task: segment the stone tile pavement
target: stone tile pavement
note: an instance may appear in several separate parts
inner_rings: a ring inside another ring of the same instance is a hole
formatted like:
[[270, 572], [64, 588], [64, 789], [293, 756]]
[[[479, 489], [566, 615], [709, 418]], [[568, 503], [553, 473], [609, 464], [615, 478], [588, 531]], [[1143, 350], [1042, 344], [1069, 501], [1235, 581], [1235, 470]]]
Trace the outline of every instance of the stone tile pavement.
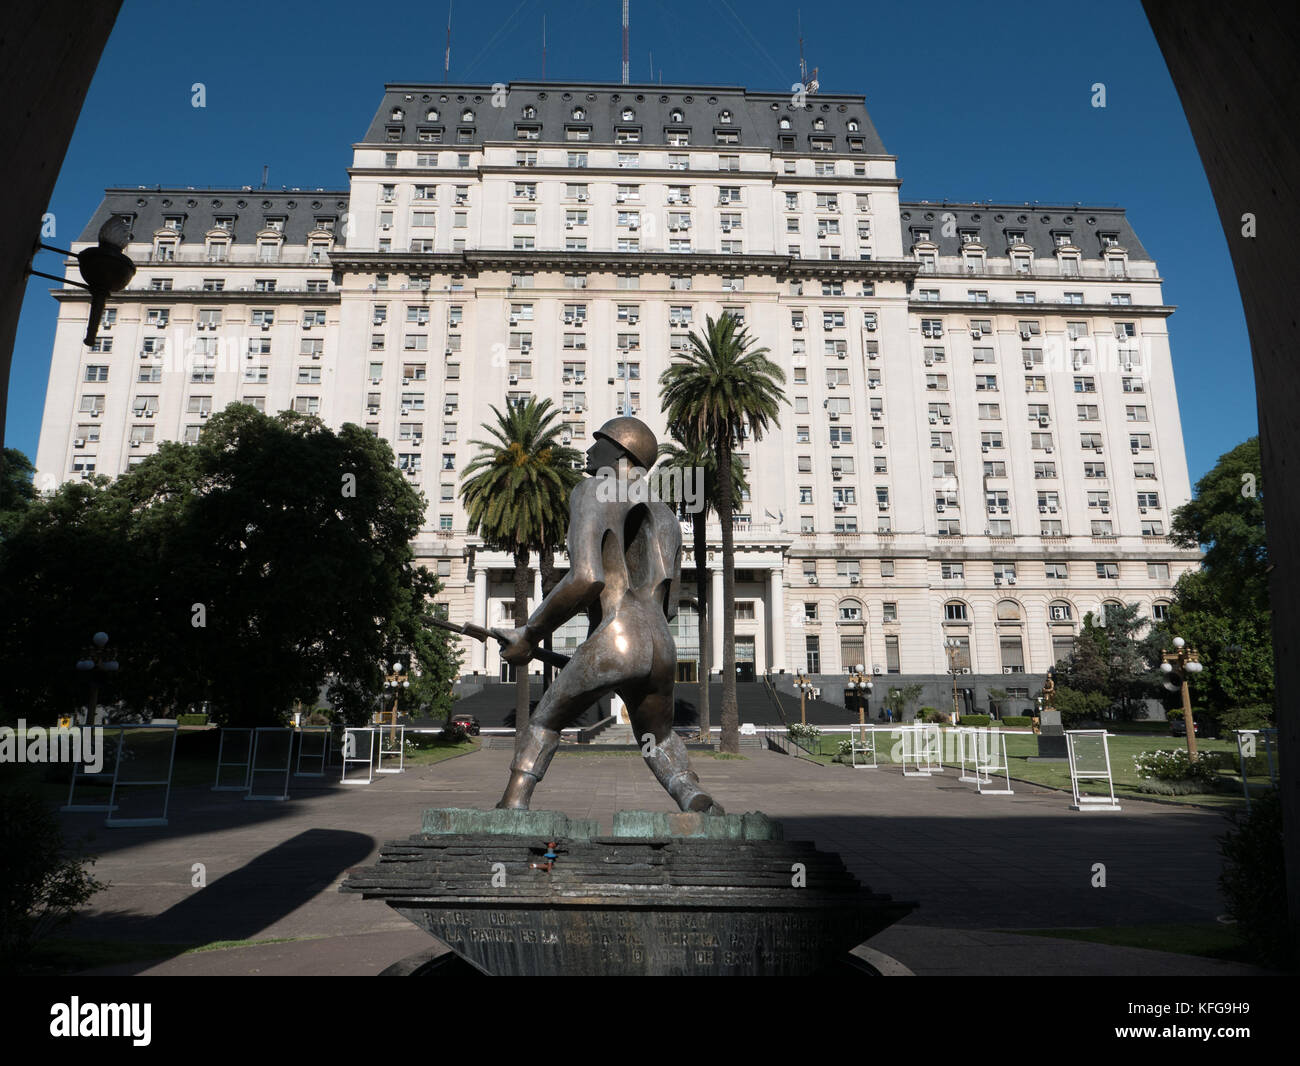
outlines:
[[[696, 757], [696, 770], [730, 812], [761, 810], [785, 823], [787, 839], [807, 839], [841, 854], [847, 866], [870, 888], [921, 904], [915, 915], [870, 942], [918, 974], [1245, 974], [1253, 968], [1177, 955], [1007, 934], [998, 930], [1213, 920], [1224, 909], [1215, 884], [1220, 866], [1215, 839], [1228, 825], [1218, 812], [1131, 801], [1119, 813], [1071, 812], [1066, 794], [1017, 783], [1015, 796], [979, 796], [950, 771], [933, 779], [904, 778], [895, 767], [866, 770], [821, 766], [761, 751], [739, 761]], [[113, 973], [373, 973], [432, 942], [380, 902], [365, 902], [336, 890], [350, 868], [374, 861], [381, 843], [417, 832], [425, 807], [493, 806], [508, 775], [509, 751], [486, 751], [379, 779], [369, 786], [294, 780], [287, 803], [247, 802], [236, 794], [184, 788], [173, 793], [171, 823], [167, 828], [104, 828], [100, 814], [64, 814], [70, 834], [91, 833], [96, 875], [112, 884], [66, 935], [172, 943], [295, 938], [293, 942], [183, 955], [162, 962], [109, 968]], [[673, 810], [673, 805], [636, 754], [559, 754], [532, 804], [611, 824], [615, 809]], [[204, 864], [206, 888], [191, 887], [195, 863]], [[1105, 865], [1106, 888], [1091, 887], [1096, 863]]]

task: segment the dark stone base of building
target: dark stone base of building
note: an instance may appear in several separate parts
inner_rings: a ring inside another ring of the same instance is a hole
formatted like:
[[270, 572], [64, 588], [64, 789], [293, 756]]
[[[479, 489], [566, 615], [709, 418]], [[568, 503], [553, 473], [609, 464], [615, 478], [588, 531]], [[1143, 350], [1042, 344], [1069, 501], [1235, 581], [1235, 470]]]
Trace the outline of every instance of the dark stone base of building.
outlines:
[[854, 878], [836, 855], [818, 851], [811, 843], [784, 841], [781, 825], [758, 813], [719, 816], [630, 811], [616, 813], [613, 835], [603, 837], [596, 822], [569, 819], [560, 812], [440, 810], [425, 811], [424, 832], [382, 848], [378, 866], [353, 871], [340, 889], [383, 901], [452, 949], [456, 956], [482, 974], [534, 976], [593, 975], [807, 975], [842, 972], [853, 966], [849, 953], [858, 945], [909, 914], [916, 905], [871, 892]]

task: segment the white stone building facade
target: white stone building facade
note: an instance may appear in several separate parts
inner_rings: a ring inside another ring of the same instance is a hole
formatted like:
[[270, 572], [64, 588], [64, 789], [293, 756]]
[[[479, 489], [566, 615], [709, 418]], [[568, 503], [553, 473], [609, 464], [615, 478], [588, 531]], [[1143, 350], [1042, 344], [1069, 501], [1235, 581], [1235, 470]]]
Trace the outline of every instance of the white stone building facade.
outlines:
[[[430, 504], [416, 554], [442, 577], [448, 615], [494, 625], [507, 620], [513, 595], [511, 561], [467, 536], [457, 486], [492, 406], [529, 393], [554, 400], [574, 448], [627, 405], [665, 440], [657, 380], [690, 332], [724, 311], [736, 312], [787, 375], [781, 427], [742, 448], [751, 487], [737, 520], [737, 652], [742, 674], [805, 670], [830, 683], [859, 662], [891, 681], [961, 671], [1028, 697], [1089, 612], [1120, 601], [1158, 618], [1179, 575], [1200, 557], [1168, 542], [1171, 514], [1190, 494], [1159, 273], [1120, 209], [908, 201], [860, 96], [812, 96], [799, 108], [789, 96], [730, 88], [525, 83], [506, 86], [389, 85], [371, 126], [353, 149], [347, 189], [110, 188], [75, 251], [113, 214], [128, 217], [137, 276], [108, 306], [96, 351], [82, 346], [89, 304], [81, 289], [63, 288], [36, 468], [42, 487], [92, 472], [118, 475], [166, 439], [196, 439], [209, 413], [235, 401], [318, 414], [331, 427], [353, 422], [382, 435]], [[680, 677], [694, 678], [693, 603], [678, 616]], [[467, 641], [464, 673], [500, 676], [495, 649]], [[721, 663], [721, 623], [714, 624], [714, 667]]]

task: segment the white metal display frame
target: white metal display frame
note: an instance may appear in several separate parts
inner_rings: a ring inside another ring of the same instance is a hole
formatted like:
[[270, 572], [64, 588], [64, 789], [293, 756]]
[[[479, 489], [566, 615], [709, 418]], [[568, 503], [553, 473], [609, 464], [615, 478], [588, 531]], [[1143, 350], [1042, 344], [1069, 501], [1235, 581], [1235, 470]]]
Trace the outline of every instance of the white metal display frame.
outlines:
[[[84, 757], [79, 763], [72, 763], [70, 784], [67, 803], [59, 809], [65, 813], [110, 813], [115, 809], [112, 805], [110, 788], [110, 802], [97, 804], [85, 803], [78, 804], [73, 802], [76, 785], [79, 777], [103, 780], [106, 768], [101, 767], [98, 773], [87, 773], [78, 768], [85, 763]], [[107, 742], [107, 733], [111, 730], [118, 730], [119, 736], [114, 752], [115, 763], [113, 772], [116, 776], [117, 763], [120, 759], [122, 744], [120, 735], [125, 726], [89, 726], [80, 728], [87, 730], [94, 728], [101, 730], [101, 746]]]
[[[168, 826], [168, 812], [178, 730], [178, 724], [162, 725], [150, 725], [123, 726], [120, 736], [108, 813], [104, 825], [112, 827]], [[167, 774], [164, 780], [122, 780], [121, 773], [123, 762], [122, 755], [126, 742], [126, 733], [128, 728], [134, 732], [150, 730], [170, 731], [171, 737]], [[113, 813], [120, 805], [116, 803], [119, 787], [164, 787], [162, 816], [150, 818], [124, 818], [114, 817]]]
[[[379, 774], [392, 774], [404, 772], [404, 765], [405, 725], [388, 725], [380, 728], [377, 754], [374, 773]], [[398, 764], [397, 768], [383, 767], [384, 756], [398, 756]], [[385, 730], [388, 734], [391, 742], [392, 735], [396, 731], [397, 741], [397, 748], [386, 748], [384, 738]]]
[[[348, 726], [343, 729], [343, 742], [340, 748], [342, 759], [342, 771], [340, 780], [342, 784], [370, 784], [374, 781], [375, 726]], [[359, 764], [364, 763], [367, 769], [367, 777], [363, 780], [357, 777], [351, 778], [347, 777], [349, 764]], [[352, 744], [349, 744], [349, 736], [354, 738], [361, 734], [368, 734], [365, 757], [355, 755], [358, 746], [354, 739]]]
[[[216, 776], [212, 791], [235, 791], [248, 792], [253, 739], [253, 729], [248, 727], [221, 727], [220, 732]], [[228, 762], [224, 761], [227, 734], [242, 734], [246, 734], [247, 745], [243, 762]], [[223, 785], [221, 782], [222, 770], [229, 767], [242, 767], [244, 771], [242, 784]]]
[[[1013, 795], [1006, 746], [1006, 734], [999, 729], [983, 727], [972, 729], [971, 740], [973, 744], [976, 792], [980, 795]], [[994, 775], [1000, 773], [1004, 776], [1004, 787], [994, 787]], [[1000, 753], [1000, 765], [997, 757]]]
[[[249, 765], [248, 786], [244, 799], [250, 801], [269, 801], [276, 802], [288, 800], [288, 786], [292, 765], [293, 729], [289, 727], [255, 727]], [[283, 767], [277, 766], [259, 769], [257, 757], [263, 734], [277, 733], [285, 735], [288, 742], [286, 749]], [[280, 794], [264, 794], [254, 791], [256, 776], [270, 774], [283, 775]]]
[[[914, 724], [897, 727], [895, 731], [901, 733], [902, 745], [902, 774], [907, 777], [927, 777], [943, 772], [941, 757], [942, 735], [937, 724]], [[914, 763], [914, 768], [909, 770], [909, 759]], [[909, 749], [909, 736], [912, 743]]]
[[1242, 739], [1247, 735], [1263, 736], [1268, 767], [1268, 774], [1273, 790], [1278, 787], [1277, 763], [1274, 753], [1274, 746], [1277, 736], [1277, 729], [1272, 727], [1260, 729], [1243, 729], [1235, 730], [1240, 773], [1247, 812], [1251, 809], [1250, 789], [1248, 784], [1245, 763], [1247, 757]]
[[978, 784], [978, 766], [972, 765], [975, 774], [968, 773], [968, 763], [974, 764], [976, 760], [976, 747], [973, 735], [976, 731], [975, 727], [959, 727], [952, 731], [956, 734], [957, 754], [957, 760], [959, 767], [959, 773], [958, 780], [963, 783]]
[[[1069, 809], [1081, 811], [1117, 811], [1122, 810], [1115, 796], [1108, 745], [1108, 733], [1104, 730], [1064, 730], [1074, 802]], [[1075, 747], [1075, 738], [1100, 737], [1106, 767], [1104, 771], [1083, 771], [1079, 770]], [[1079, 786], [1080, 780], [1105, 780], [1109, 793], [1107, 797], [1082, 794]]]
[[[849, 735], [851, 766], [855, 768], [872, 769], [878, 768], [877, 754], [875, 736], [875, 727], [871, 725], [861, 724], [850, 727]], [[861, 765], [856, 761], [859, 755], [869, 757], [869, 761], [864, 761]]]
[[[294, 777], [320, 778], [325, 777], [330, 752], [331, 732], [328, 726], [323, 727], [302, 728], [297, 731], [298, 739], [298, 750]], [[322, 743], [320, 752], [306, 752], [306, 741], [309, 736], [315, 738], [321, 738]], [[320, 771], [303, 771], [302, 766], [304, 758], [311, 760], [320, 760]]]

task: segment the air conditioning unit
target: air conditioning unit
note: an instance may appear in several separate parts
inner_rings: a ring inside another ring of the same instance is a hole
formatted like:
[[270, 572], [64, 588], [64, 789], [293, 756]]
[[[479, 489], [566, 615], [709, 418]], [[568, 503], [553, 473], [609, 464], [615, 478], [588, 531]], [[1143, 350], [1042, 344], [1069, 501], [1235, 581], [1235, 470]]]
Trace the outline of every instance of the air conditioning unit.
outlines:
[[455, 413], [456, 408], [449, 404], [444, 406], [444, 415], [451, 415]]
[[807, 580], [810, 585], [818, 585], [818, 579], [817, 575], [813, 574], [807, 576]]
[[1049, 506], [1050, 513], [1058, 513], [1058, 506]]
[[1003, 514], [1009, 513], [1009, 508], [1006, 506], [1000, 506], [999, 510]]
[[981, 451], [984, 453], [988, 453], [990, 450], [990, 445], [984, 443], [981, 447]]
[[561, 442], [566, 445], [571, 443], [572, 438], [570, 434], [564, 433], [561, 437]]
[[156, 410], [150, 409], [144, 411], [144, 417], [148, 418], [152, 418], [156, 416]]
[[839, 412], [829, 412], [828, 416], [830, 420], [839, 420]]
[[1021, 330], [1020, 335], [1021, 339], [1026, 341], [1030, 340], [1032, 335], [1029, 330]]
[[873, 318], [865, 323], [865, 327], [867, 331], [873, 332], [877, 330], [877, 323]]
[[838, 469], [832, 470], [832, 478], [837, 481], [842, 480], [843, 475], [843, 471]]
[[1135, 445], [1131, 445], [1131, 452], [1135, 455], [1139, 453], [1140, 449], [1139, 445], [1133, 444]]
[[936, 501], [936, 513], [944, 513], [946, 509], [946, 505], [944, 502], [940, 502]]
[[1101, 509], [1101, 513], [1106, 514], [1110, 514], [1110, 508], [1107, 506], [1103, 506]]
[[871, 413], [872, 419], [877, 421], [882, 420], [883, 412], [879, 410], [873, 410]]
[[1046, 427], [1050, 425], [1050, 420], [1049, 416], [1041, 415], [1038, 419], [1038, 424], [1042, 427]]
[[407, 415], [411, 412], [409, 406], [404, 406], [400, 408], [400, 413], [403, 415]]
[[831, 448], [838, 449], [840, 446], [840, 441], [831, 441], [830, 444]]
[[967, 667], [963, 668], [961, 672], [964, 674], [968, 674], [972, 673], [971, 668]]
[[370, 406], [367, 408], [369, 415], [377, 415], [379, 412], [379, 406]]
[[855, 585], [860, 584], [860, 576], [857, 574], [851, 574], [849, 578], [850, 584]]
[[973, 339], [980, 339], [982, 336], [982, 331], [978, 329], [971, 329], [970, 333]]
[[953, 445], [945, 445], [943, 450], [947, 453], [953, 453]]
[[578, 202], [587, 202], [588, 198], [588, 194], [584, 193], [578, 193], [577, 198]]
[[934, 425], [938, 423], [938, 415], [930, 415], [928, 420], [931, 425]]
[[998, 575], [994, 575], [993, 582], [995, 586], [1000, 586], [1002, 583], [1002, 578]]
[[833, 380], [827, 382], [827, 388], [832, 389], [836, 388], [836, 382]]
[[942, 416], [942, 423], [945, 425], [951, 425], [951, 416]]
[[1139, 507], [1139, 514], [1147, 514], [1149, 509], [1145, 507]]
[[509, 325], [514, 326], [518, 324], [518, 317], [512, 314], [508, 317]]
[[835, 501], [833, 504], [833, 509], [837, 511], [842, 511], [846, 509], [846, 504], [842, 501]]
[[1095, 453], [1099, 455], [1104, 455], [1104, 448], [1100, 446], [1095, 448]]
[[1050, 446], [1044, 448], [1045, 454], [1053, 454], [1054, 449]]
[[[205, 419], [210, 416], [210, 411], [206, 410], [201, 410], [199, 413], [199, 417]], [[146, 412], [147, 417], [150, 412]]]
[[874, 442], [874, 446], [878, 449], [883, 449], [884, 445], [884, 440], [878, 440]]
[[1047, 505], [1039, 505], [1038, 509], [1040, 513], [1047, 513]]
[[508, 381], [510, 385], [517, 385], [519, 380], [517, 374], [510, 374], [508, 377]]

